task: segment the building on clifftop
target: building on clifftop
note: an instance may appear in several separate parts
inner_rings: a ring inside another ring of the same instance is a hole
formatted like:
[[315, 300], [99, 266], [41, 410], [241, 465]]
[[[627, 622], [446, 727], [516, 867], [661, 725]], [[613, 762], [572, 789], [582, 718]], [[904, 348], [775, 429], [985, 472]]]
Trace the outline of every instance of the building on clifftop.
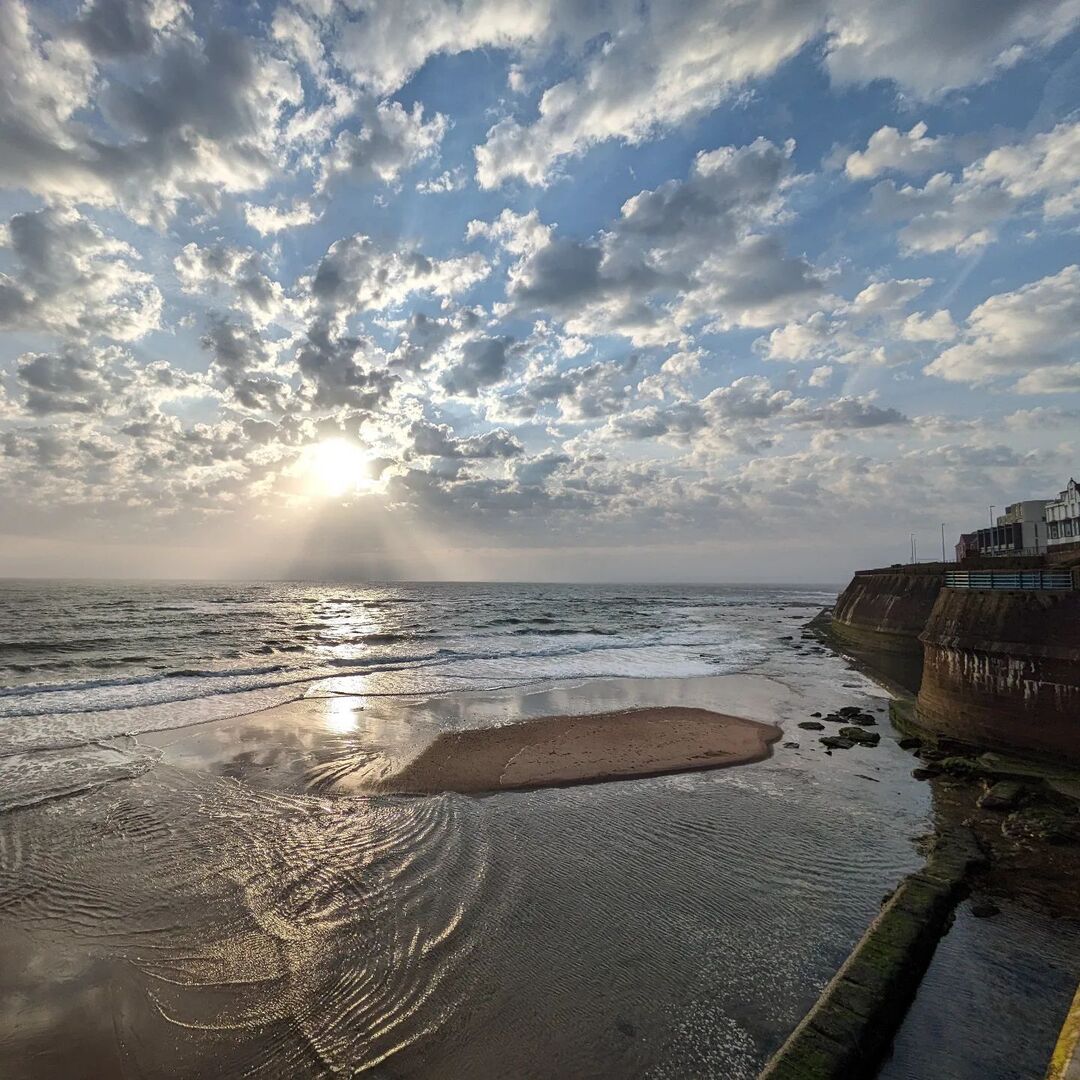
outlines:
[[1080, 486], [1075, 479], [1070, 478], [1068, 485], [1060, 493], [1057, 499], [1047, 502], [1045, 509], [1048, 536], [1047, 541], [1049, 546], [1080, 542]]

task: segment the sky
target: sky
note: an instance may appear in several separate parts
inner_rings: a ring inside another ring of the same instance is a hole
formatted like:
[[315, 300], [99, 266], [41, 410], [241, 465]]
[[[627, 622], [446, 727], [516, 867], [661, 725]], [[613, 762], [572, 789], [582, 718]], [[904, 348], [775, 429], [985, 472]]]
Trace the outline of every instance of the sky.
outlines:
[[907, 560], [913, 532], [926, 559], [1009, 502], [1055, 496], [1080, 465], [1080, 0], [288, 0], [240, 4], [174, 0], [90, 0], [82, 4], [0, 0], [0, 576], [843, 582], [853, 568]]

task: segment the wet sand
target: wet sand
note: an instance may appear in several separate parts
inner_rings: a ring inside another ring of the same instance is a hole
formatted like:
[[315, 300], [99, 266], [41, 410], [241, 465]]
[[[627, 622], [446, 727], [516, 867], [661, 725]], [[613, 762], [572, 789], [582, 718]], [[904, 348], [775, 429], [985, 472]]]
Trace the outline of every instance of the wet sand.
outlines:
[[577, 716], [547, 716], [494, 728], [443, 733], [406, 766], [376, 783], [379, 791], [398, 794], [431, 794], [451, 791], [469, 794], [593, 783], [744, 764], [765, 759], [782, 733], [777, 726], [697, 708], [651, 707]]

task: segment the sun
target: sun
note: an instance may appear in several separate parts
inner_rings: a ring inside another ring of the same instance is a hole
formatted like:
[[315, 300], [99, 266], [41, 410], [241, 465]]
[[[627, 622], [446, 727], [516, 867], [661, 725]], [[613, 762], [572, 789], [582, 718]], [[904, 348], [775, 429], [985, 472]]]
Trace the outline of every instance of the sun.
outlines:
[[337, 497], [369, 490], [373, 485], [370, 455], [364, 448], [346, 438], [332, 438], [306, 447], [301, 455], [300, 467], [308, 489], [314, 493], [328, 497]]

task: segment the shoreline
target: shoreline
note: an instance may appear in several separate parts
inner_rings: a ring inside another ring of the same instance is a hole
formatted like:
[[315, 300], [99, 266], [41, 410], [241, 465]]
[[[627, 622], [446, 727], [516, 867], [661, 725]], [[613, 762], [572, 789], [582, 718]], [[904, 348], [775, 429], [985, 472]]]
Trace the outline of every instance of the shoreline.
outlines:
[[388, 794], [426, 795], [452, 791], [469, 794], [591, 784], [742, 765], [767, 759], [784, 732], [779, 726], [702, 709], [662, 705], [600, 713], [541, 717], [493, 728], [444, 732], [401, 769], [375, 783], [372, 790]]

